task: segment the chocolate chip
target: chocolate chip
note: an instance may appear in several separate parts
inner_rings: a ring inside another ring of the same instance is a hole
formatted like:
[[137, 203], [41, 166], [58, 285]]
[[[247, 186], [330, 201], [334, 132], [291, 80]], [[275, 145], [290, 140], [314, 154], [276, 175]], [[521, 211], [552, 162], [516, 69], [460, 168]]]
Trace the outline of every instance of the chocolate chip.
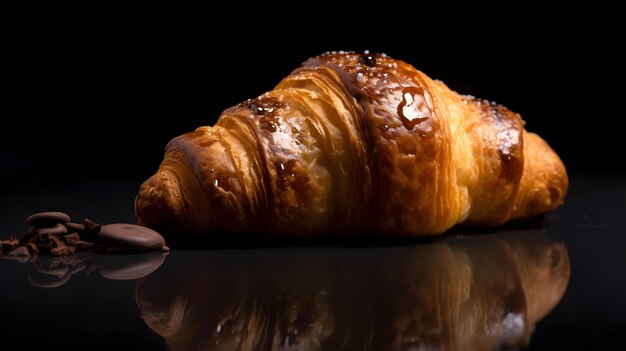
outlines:
[[73, 233], [71, 232], [83, 233], [85, 232], [85, 228], [84, 224], [75, 223], [71, 222], [67, 222], [69, 223], [64, 223], [65, 226], [68, 230], [68, 232]]
[[34, 232], [34, 236], [41, 235], [51, 235], [62, 236], [68, 234], [68, 230], [65, 225], [59, 223], [54, 226], [55, 227], [43, 228], [37, 228]]
[[66, 223], [71, 221], [70, 217], [66, 213], [60, 212], [43, 212], [37, 213], [32, 215], [27, 218], [27, 223], [31, 226], [42, 227], [46, 226], [47, 227], [52, 226], [58, 223]]
[[113, 253], [114, 252], [149, 251], [152, 250], [161, 250], [165, 245], [165, 240], [160, 234], [153, 230], [139, 225], [118, 223], [120, 224], [112, 224], [103, 226], [98, 237], [105, 243], [105, 251]]

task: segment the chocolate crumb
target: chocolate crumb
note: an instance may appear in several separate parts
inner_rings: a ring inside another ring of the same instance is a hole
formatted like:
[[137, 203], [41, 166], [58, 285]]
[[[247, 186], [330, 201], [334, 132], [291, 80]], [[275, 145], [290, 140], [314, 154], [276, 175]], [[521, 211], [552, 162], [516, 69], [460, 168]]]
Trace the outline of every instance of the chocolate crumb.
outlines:
[[76, 248], [72, 246], [67, 246], [63, 245], [54, 248], [50, 250], [50, 254], [54, 256], [62, 256], [71, 255], [71, 254], [75, 253]]

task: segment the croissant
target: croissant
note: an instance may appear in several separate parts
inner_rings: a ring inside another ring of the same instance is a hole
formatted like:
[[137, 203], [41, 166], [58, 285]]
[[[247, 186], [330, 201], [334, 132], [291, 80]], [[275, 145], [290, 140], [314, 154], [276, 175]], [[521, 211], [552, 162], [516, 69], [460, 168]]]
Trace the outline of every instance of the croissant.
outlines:
[[374, 232], [380, 234], [418, 236], [439, 234], [457, 224], [496, 226], [511, 220], [527, 218], [552, 210], [562, 204], [568, 184], [566, 170], [558, 156], [542, 138], [526, 131], [521, 116], [502, 106], [477, 98], [457, 94], [440, 81], [433, 80], [407, 63], [393, 59], [384, 54], [327, 53], [305, 62], [271, 91], [225, 110], [214, 127], [206, 126], [173, 139], [167, 146], [164, 159], [157, 173], [142, 184], [134, 204], [138, 223], [166, 232], [190, 234], [259, 232], [303, 236], [332, 232], [341, 233]]

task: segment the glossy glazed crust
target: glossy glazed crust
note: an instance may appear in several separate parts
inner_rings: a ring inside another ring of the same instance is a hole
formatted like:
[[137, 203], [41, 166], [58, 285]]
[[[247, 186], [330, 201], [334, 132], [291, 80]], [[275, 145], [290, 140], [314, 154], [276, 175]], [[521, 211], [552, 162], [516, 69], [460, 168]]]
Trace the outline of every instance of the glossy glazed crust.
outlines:
[[496, 226], [512, 219], [529, 217], [552, 210], [561, 204], [568, 185], [565, 168], [556, 154], [541, 138], [524, 130], [521, 117], [502, 106], [453, 92], [441, 82], [432, 80], [409, 64], [381, 55], [349, 54], [326, 54], [307, 61], [270, 92], [226, 110], [213, 127], [201, 127], [170, 142], [159, 171], [141, 186], [135, 205], [138, 223], [171, 233], [204, 234], [214, 232], [258, 232], [293, 235], [315, 235], [328, 232], [345, 233], [377, 232], [382, 234], [423, 236], [441, 233], [457, 224]]

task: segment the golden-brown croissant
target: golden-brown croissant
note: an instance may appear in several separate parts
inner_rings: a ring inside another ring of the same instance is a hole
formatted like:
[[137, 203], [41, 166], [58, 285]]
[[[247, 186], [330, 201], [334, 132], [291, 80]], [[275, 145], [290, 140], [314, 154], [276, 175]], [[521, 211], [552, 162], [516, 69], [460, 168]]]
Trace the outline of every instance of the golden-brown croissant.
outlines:
[[156, 174], [143, 184], [135, 202], [138, 223], [170, 233], [203, 234], [214, 232], [238, 233], [251, 231], [278, 234], [314, 235], [326, 232], [374, 232], [384, 234], [421, 236], [441, 233], [457, 224], [496, 226], [513, 219], [526, 218], [552, 210], [561, 204], [568, 185], [565, 167], [555, 152], [538, 135], [526, 132], [520, 116], [500, 105], [454, 92], [441, 82], [431, 79], [410, 65], [381, 54], [332, 53], [308, 60], [269, 92], [224, 111], [214, 127], [206, 126], [173, 139], [166, 148], [165, 158]]

